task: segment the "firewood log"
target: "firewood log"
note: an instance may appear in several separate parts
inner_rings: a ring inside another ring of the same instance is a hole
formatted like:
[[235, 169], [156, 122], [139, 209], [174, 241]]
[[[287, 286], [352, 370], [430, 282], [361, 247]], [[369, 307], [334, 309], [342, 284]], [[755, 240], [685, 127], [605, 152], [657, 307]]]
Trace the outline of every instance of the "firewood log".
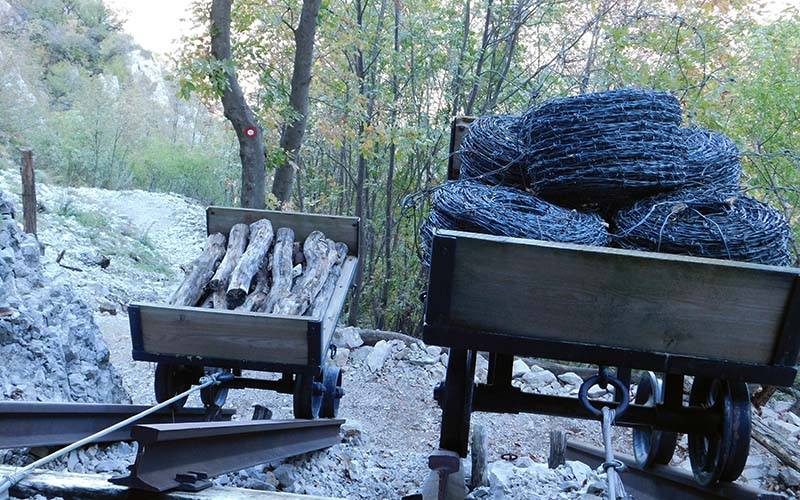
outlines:
[[246, 250], [242, 255], [231, 275], [230, 282], [226, 293], [227, 307], [233, 309], [244, 303], [246, 297], [250, 289], [253, 278], [265, 262], [274, 236], [272, 225], [268, 219], [262, 219], [250, 224], [250, 240]]
[[228, 241], [226, 253], [216, 272], [209, 283], [209, 288], [212, 290], [227, 289], [230, 279], [232, 273], [238, 263], [248, 244], [249, 230], [249, 226], [241, 223], [233, 226], [230, 231]]
[[227, 309], [226, 292], [225, 288], [219, 288], [221, 289], [214, 290], [211, 295], [212, 301], [212, 307], [215, 309]]
[[266, 303], [261, 306], [260, 310], [266, 312], [272, 312], [275, 305], [282, 299], [290, 294], [293, 281], [292, 269], [293, 259], [294, 233], [292, 229], [288, 228], [280, 228], [277, 232], [275, 246], [272, 255], [272, 283]]
[[181, 284], [169, 300], [169, 304], [181, 306], [195, 306], [202, 297], [208, 283], [213, 276], [224, 255], [226, 238], [222, 233], [215, 233], [207, 237], [205, 249], [199, 257], [193, 262], [191, 270], [186, 276]]
[[308, 308], [315, 297], [323, 286], [336, 257], [336, 251], [334, 242], [325, 238], [324, 234], [318, 231], [313, 231], [304, 242], [303, 251], [306, 261], [306, 265], [303, 273], [294, 284], [290, 295], [278, 301], [273, 310], [273, 314], [292, 315], [302, 315]]
[[256, 284], [254, 290], [248, 295], [243, 304], [236, 308], [236, 310], [249, 312], [252, 311], [259, 311], [266, 302], [268, 297], [269, 289], [270, 291], [268, 278], [269, 272], [269, 266], [267, 265], [258, 270], [255, 280]]
[[197, 307], [204, 308], [213, 308], [213, 291], [212, 293], [208, 293], [198, 302]]
[[322, 288], [313, 300], [308, 314], [313, 317], [321, 317], [324, 313], [336, 288], [337, 283], [341, 274], [344, 262], [347, 256], [348, 248], [345, 243], [339, 242], [334, 244], [335, 250], [335, 258], [334, 263]]

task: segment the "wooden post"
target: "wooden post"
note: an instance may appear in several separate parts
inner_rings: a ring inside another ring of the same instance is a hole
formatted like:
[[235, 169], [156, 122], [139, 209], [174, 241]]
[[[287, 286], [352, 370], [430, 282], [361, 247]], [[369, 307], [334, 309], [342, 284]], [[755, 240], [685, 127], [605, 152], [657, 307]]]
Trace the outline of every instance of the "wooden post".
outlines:
[[550, 469], [554, 469], [565, 463], [565, 459], [567, 444], [567, 435], [565, 431], [561, 430], [555, 430], [550, 432], [549, 436], [550, 442], [550, 448], [549, 453], [548, 466]]
[[36, 234], [37, 230], [37, 206], [35, 184], [35, 179], [32, 150], [22, 150], [22, 158], [21, 175], [23, 192], [22, 197], [24, 220], [24, 229], [26, 233]]
[[480, 424], [474, 424], [471, 439], [471, 454], [472, 468], [470, 484], [470, 491], [480, 487], [489, 485], [488, 462], [488, 435], [484, 426]]

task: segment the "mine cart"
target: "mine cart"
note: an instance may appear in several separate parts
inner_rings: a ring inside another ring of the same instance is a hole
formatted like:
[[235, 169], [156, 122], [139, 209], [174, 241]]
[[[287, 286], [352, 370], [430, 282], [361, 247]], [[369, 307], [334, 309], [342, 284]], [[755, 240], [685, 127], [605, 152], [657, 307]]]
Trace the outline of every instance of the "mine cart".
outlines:
[[[314, 230], [322, 231], [329, 239], [347, 244], [348, 250], [336, 287], [326, 309], [320, 317], [292, 316], [192, 307], [180, 307], [155, 304], [130, 304], [129, 311], [134, 360], [157, 362], [155, 384], [156, 400], [163, 401], [184, 391], [206, 372], [223, 370], [231, 372], [237, 377], [203, 390], [200, 396], [207, 408], [221, 407], [230, 388], [257, 388], [292, 394], [295, 418], [335, 417], [342, 394], [342, 373], [330, 361], [332, 337], [358, 265], [359, 218], [272, 211], [210, 207], [207, 211], [207, 233], [227, 233], [237, 223], [249, 224], [267, 218], [275, 228], [292, 227], [297, 240], [303, 241]], [[249, 370], [281, 373], [281, 379], [273, 380], [241, 377], [241, 370]]]
[[[800, 338], [800, 269], [673, 255], [530, 240], [452, 231], [438, 231], [433, 240], [424, 324], [424, 342], [450, 348], [446, 379], [434, 394], [443, 410], [440, 448], [466, 456], [471, 412], [528, 413], [599, 420], [602, 405], [616, 408], [616, 424], [633, 428], [634, 455], [642, 465], [670, 463], [679, 433], [688, 433], [689, 454], [695, 479], [704, 486], [736, 479], [744, 469], [750, 446], [751, 419], [748, 383], [787, 387], [795, 381]], [[585, 380], [577, 398], [525, 393], [511, 385], [513, 356], [527, 356], [598, 365], [598, 375]], [[479, 351], [489, 353], [488, 380], [474, 383], [476, 361]], [[613, 386], [616, 402], [588, 399], [587, 391], [594, 386]], [[635, 396], [628, 402], [632, 370], [643, 370]], [[690, 397], [684, 402], [684, 383], [692, 376]], [[458, 177], [458, 165], [450, 164], [449, 177]]]

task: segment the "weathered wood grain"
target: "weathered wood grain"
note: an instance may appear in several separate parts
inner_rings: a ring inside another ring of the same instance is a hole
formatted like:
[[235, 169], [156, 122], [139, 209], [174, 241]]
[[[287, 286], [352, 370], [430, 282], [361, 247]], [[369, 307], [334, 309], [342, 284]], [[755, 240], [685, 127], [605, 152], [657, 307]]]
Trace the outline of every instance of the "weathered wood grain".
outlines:
[[207, 285], [217, 268], [225, 253], [225, 236], [220, 233], [213, 233], [207, 237], [205, 249], [193, 263], [190, 271], [185, 277], [182, 283], [169, 300], [169, 304], [184, 306], [195, 306], [202, 297]]
[[188, 307], [167, 307], [143, 304], [140, 308], [143, 348], [147, 353], [211, 357], [236, 360], [270, 363], [295, 364], [308, 364], [307, 331], [307, 319], [299, 317], [278, 316], [215, 309], [211, 310]]
[[[260, 311], [266, 302], [270, 290], [269, 285], [269, 264], [261, 267], [255, 277], [256, 284], [254, 290], [248, 295], [243, 304], [236, 308], [237, 311]], [[271, 259], [272, 253], [267, 260], [269, 262]]]
[[273, 227], [270, 221], [266, 219], [260, 219], [250, 224], [250, 240], [246, 250], [242, 255], [231, 275], [230, 282], [226, 294], [228, 308], [232, 309], [244, 303], [251, 286], [253, 278], [264, 264], [274, 236]]
[[276, 314], [301, 315], [305, 313], [314, 297], [319, 293], [327, 278], [337, 254], [334, 242], [326, 238], [324, 234], [318, 231], [314, 231], [308, 236], [303, 246], [306, 263], [303, 273], [294, 284], [290, 295], [279, 300], [275, 305], [272, 312]]
[[456, 238], [449, 322], [454, 327], [639, 350], [763, 364], [769, 364], [792, 286], [799, 271], [794, 269], [689, 257], [443, 231], [442, 236]]
[[244, 224], [236, 224], [230, 230], [226, 252], [223, 259], [209, 283], [209, 288], [212, 290], [226, 289], [229, 283], [231, 275], [248, 245], [248, 241], [250, 229], [248, 225]]
[[219, 232], [226, 234], [235, 223], [251, 223], [259, 219], [268, 218], [276, 228], [289, 227], [293, 229], [297, 240], [304, 241], [310, 233], [316, 230], [322, 231], [328, 238], [346, 243], [350, 251], [357, 255], [358, 247], [358, 218], [300, 213], [218, 207], [212, 206], [207, 209], [207, 228], [210, 233]]
[[336, 288], [342, 269], [344, 261], [347, 256], [348, 248], [344, 243], [340, 242], [335, 244], [336, 255], [333, 264], [326, 280], [323, 286], [319, 292], [313, 299], [309, 309], [309, 315], [313, 317], [319, 317], [324, 313], [331, 298]]
[[335, 290], [321, 319], [322, 325], [322, 343], [323, 347], [327, 347], [331, 342], [333, 334], [338, 323], [339, 316], [343, 310], [348, 294], [353, 282], [358, 264], [358, 258], [349, 254], [346, 259], [342, 267], [342, 271]]
[[293, 276], [292, 272], [293, 262], [294, 231], [291, 228], [283, 227], [278, 229], [272, 259], [272, 283], [266, 303], [262, 306], [262, 310], [266, 312], [272, 312], [276, 304], [281, 300], [290, 294], [293, 281]]

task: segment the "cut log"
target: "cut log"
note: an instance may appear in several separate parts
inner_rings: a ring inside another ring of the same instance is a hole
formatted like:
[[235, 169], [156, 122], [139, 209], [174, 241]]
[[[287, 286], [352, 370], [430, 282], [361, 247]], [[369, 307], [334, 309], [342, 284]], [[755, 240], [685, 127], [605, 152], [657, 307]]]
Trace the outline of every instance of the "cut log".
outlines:
[[[254, 290], [247, 297], [242, 305], [235, 309], [248, 312], [253, 311], [260, 311], [266, 302], [268, 297], [269, 290], [268, 265], [262, 267], [257, 274], [255, 279], [256, 283]], [[270, 261], [269, 257], [266, 261]]]
[[209, 283], [209, 288], [212, 290], [227, 289], [231, 276], [247, 246], [250, 229], [248, 225], [240, 223], [232, 226], [229, 235], [226, 253], [216, 272]]
[[260, 310], [267, 312], [272, 312], [276, 304], [282, 299], [286, 297], [290, 294], [293, 281], [293, 276], [292, 271], [293, 263], [294, 233], [292, 229], [286, 227], [278, 229], [276, 239], [274, 250], [272, 256], [272, 283], [267, 301]]
[[752, 419], [752, 438], [763, 446], [788, 467], [800, 472], [800, 446], [785, 439], [775, 431], [769, 427], [758, 417], [754, 415]]
[[226, 239], [222, 233], [215, 233], [208, 236], [205, 249], [197, 259], [193, 262], [191, 270], [169, 301], [170, 305], [187, 306], [195, 306], [201, 298], [210, 280], [213, 276], [224, 255]]
[[211, 295], [212, 299], [212, 305], [214, 309], [227, 309], [226, 290], [222, 288], [213, 291]]
[[259, 270], [265, 263], [274, 235], [272, 225], [268, 219], [262, 219], [250, 224], [250, 241], [231, 275], [230, 282], [226, 293], [227, 307], [233, 309], [243, 304], [250, 289], [253, 278]]
[[344, 261], [347, 256], [348, 248], [346, 244], [340, 242], [334, 244], [335, 250], [335, 259], [333, 265], [323, 286], [319, 293], [314, 298], [310, 307], [309, 315], [313, 317], [321, 317], [325, 312], [335, 289], [342, 271]]
[[303, 315], [310, 305], [313, 299], [320, 291], [326, 280], [336, 256], [335, 244], [318, 231], [313, 231], [304, 242], [303, 253], [306, 260], [306, 264], [303, 274], [295, 283], [289, 296], [278, 301], [273, 310], [273, 314], [292, 315]]

